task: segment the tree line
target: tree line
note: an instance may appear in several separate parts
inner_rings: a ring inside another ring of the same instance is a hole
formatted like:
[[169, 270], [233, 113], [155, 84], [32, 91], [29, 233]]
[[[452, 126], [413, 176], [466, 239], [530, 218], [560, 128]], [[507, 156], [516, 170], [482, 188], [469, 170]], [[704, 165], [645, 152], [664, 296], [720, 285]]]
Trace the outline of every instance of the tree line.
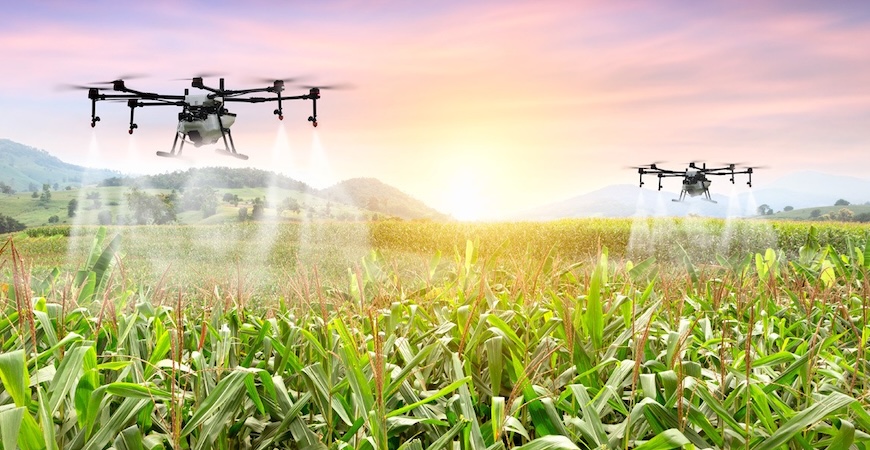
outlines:
[[124, 186], [173, 190], [181, 191], [193, 187], [228, 188], [263, 188], [273, 186], [305, 192], [314, 191], [311, 187], [304, 183], [276, 173], [252, 168], [237, 168], [211, 167], [209, 168], [193, 168], [186, 170], [154, 175], [146, 175], [135, 177], [110, 177], [99, 184], [103, 186]]

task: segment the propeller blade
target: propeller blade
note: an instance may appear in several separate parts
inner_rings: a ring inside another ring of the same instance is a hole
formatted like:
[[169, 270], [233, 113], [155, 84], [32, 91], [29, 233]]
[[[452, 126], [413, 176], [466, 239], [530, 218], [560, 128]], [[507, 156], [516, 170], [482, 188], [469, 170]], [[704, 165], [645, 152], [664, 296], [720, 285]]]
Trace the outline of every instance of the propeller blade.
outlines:
[[111, 89], [106, 87], [94, 86], [80, 85], [66, 84], [56, 85], [55, 90], [60, 91], [84, 90], [97, 89]]
[[348, 90], [356, 88], [354, 85], [347, 83], [338, 83], [340, 84], [324, 85], [303, 85], [299, 87], [306, 89], [311, 89], [316, 88], [322, 90]]
[[148, 75], [140, 74], [124, 74], [120, 75], [111, 81], [101, 81], [89, 83], [92, 84], [112, 84], [116, 81], [122, 81], [136, 79], [144, 78]]
[[666, 163], [666, 161], [655, 161], [649, 164], [644, 164], [637, 166], [629, 166], [626, 168], [636, 168], [634, 169], [641, 168], [647, 168], [655, 166]]
[[282, 81], [286, 84], [295, 83], [301, 81], [307, 77], [301, 76], [295, 77], [252, 77], [248, 78], [249, 82], [260, 84], [272, 84], [276, 81]]

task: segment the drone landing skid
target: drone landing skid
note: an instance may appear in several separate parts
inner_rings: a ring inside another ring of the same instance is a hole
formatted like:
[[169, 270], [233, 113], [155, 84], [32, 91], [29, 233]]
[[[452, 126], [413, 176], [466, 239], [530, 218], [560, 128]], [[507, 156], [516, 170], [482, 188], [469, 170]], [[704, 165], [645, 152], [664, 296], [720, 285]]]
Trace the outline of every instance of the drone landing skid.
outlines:
[[242, 160], [248, 160], [249, 157], [246, 155], [238, 153], [234, 151], [229, 151], [225, 149], [215, 149], [215, 152], [219, 154], [235, 157]]
[[165, 152], [161, 151], [157, 151], [156, 154], [157, 156], [166, 157], [179, 157], [180, 155], [181, 154], [175, 153]]

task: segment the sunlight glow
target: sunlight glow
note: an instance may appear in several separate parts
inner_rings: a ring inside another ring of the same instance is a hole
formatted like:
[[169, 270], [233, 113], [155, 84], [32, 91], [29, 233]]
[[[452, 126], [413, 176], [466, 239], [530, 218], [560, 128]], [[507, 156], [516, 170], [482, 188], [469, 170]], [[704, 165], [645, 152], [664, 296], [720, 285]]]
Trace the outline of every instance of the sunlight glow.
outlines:
[[471, 221], [480, 220], [482, 217], [484, 202], [482, 198], [479, 182], [475, 177], [471, 167], [467, 166], [460, 168], [455, 174], [450, 183], [449, 198], [449, 213], [458, 220]]

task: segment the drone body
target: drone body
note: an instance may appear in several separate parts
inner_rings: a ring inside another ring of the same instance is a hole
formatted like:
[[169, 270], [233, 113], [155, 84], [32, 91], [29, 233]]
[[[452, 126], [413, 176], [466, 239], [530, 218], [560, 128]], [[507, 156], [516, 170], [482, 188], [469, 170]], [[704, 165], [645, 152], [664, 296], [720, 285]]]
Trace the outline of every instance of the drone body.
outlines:
[[185, 95], [186, 111], [179, 112], [179, 121], [177, 129], [177, 133], [186, 138], [196, 147], [215, 143], [224, 136], [223, 129], [229, 129], [235, 123], [236, 115], [223, 108], [223, 99], [219, 97], [210, 98], [206, 95]]
[[684, 196], [687, 195], [695, 197], [706, 193], [709, 200], [709, 188], [711, 181], [707, 179], [703, 172], [695, 170], [687, 170], [685, 173], [685, 177], [682, 181], [682, 192], [684, 192]]
[[[171, 152], [158, 151], [157, 156], [172, 157], [180, 156], [186, 142], [198, 147], [223, 141], [225, 148], [216, 151], [242, 159], [249, 159], [246, 155], [237, 152], [229, 129], [235, 122], [237, 115], [226, 108], [228, 102], [252, 103], [277, 102], [277, 108], [272, 113], [283, 121], [283, 101], [292, 100], [312, 100], [312, 115], [307, 118], [315, 128], [318, 124], [316, 102], [320, 97], [320, 90], [337, 87], [318, 87], [306, 86], [308, 93], [294, 96], [281, 96], [284, 90], [285, 80], [273, 80], [270, 86], [259, 88], [236, 90], [225, 89], [223, 78], [219, 79], [219, 87], [215, 88], [205, 85], [202, 77], [196, 77], [191, 79], [191, 87], [199, 89], [205, 92], [192, 94], [186, 88], [183, 95], [169, 95], [135, 90], [127, 87], [123, 79], [97, 84], [110, 84], [109, 88], [86, 86], [72, 86], [88, 90], [88, 96], [91, 101], [91, 126], [95, 127], [100, 118], [96, 114], [96, 102], [101, 101], [125, 101], [130, 110], [129, 134], [139, 127], [134, 121], [135, 109], [140, 107], [159, 106], [177, 106], [183, 109], [178, 114], [178, 124]], [[259, 97], [250, 95], [257, 93], [275, 94], [268, 97]], [[117, 93], [104, 93], [109, 89]]]
[[660, 168], [655, 163], [643, 166], [636, 167], [640, 176], [640, 186], [643, 186], [643, 174], [655, 174], [658, 178], [658, 190], [662, 190], [662, 179], [669, 177], [682, 177], [682, 189], [679, 198], [672, 201], [678, 202], [683, 201], [687, 195], [691, 197], [704, 196], [704, 200], [716, 203], [710, 196], [709, 187], [712, 182], [707, 176], [712, 175], [721, 176], [730, 174], [730, 182], [734, 183], [736, 174], [748, 174], [747, 186], [752, 187], [752, 179], [753, 167], [737, 168], [737, 164], [728, 164], [722, 167], [707, 168], [705, 163], [698, 167], [694, 162], [690, 162], [688, 168], [683, 171], [678, 171]]

